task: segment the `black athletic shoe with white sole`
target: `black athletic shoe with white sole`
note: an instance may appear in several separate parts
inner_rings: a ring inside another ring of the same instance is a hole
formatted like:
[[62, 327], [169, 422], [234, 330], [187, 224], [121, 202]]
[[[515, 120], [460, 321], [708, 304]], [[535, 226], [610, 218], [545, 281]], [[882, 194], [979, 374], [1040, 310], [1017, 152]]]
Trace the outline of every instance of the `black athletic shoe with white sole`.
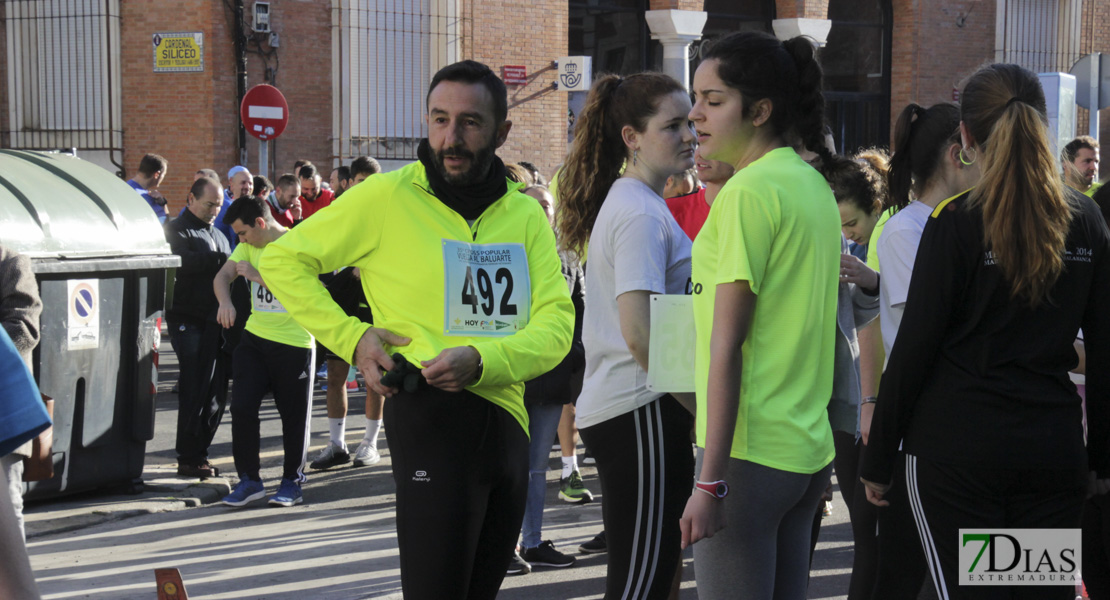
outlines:
[[534, 567], [539, 566], [562, 568], [569, 567], [575, 564], [576, 560], [575, 558], [562, 553], [556, 550], [552, 541], [543, 541], [537, 548], [523, 548], [521, 555], [522, 559]]

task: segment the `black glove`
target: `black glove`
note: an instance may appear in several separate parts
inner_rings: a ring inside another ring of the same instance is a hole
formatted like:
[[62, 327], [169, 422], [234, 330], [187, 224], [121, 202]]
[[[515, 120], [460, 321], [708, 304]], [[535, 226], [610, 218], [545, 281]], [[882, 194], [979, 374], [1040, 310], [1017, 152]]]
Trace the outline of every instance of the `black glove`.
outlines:
[[394, 353], [392, 357], [394, 364], [394, 368], [384, 374], [380, 381], [383, 386], [393, 388], [399, 388], [409, 393], [413, 393], [427, 383], [420, 368], [412, 364], [400, 353]]

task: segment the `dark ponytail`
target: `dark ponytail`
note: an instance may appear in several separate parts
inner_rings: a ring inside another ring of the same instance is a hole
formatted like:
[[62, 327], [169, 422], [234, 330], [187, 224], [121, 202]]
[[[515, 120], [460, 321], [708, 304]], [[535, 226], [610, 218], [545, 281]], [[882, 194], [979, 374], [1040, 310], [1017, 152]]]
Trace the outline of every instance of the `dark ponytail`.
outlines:
[[768, 33], [744, 31], [730, 34], [718, 39], [709, 47], [704, 56], [705, 60], [718, 60], [718, 77], [727, 85], [741, 92], [746, 111], [754, 102], [765, 98], [771, 100], [772, 108], [770, 124], [776, 133], [791, 140], [799, 140], [805, 148], [817, 154], [824, 164], [832, 159], [831, 151], [825, 146], [825, 103], [822, 92], [822, 70], [816, 58], [814, 45], [809, 38], [796, 37], [783, 42]]
[[600, 76], [592, 85], [584, 107], [576, 121], [572, 146], [560, 175], [557, 190], [556, 225], [562, 247], [582, 256], [603, 202], [612, 184], [619, 178], [628, 153], [621, 132], [624, 127], [630, 125], [637, 131], [644, 131], [649, 120], [657, 112], [660, 99], [667, 94], [686, 91], [676, 80], [662, 73], [640, 73], [624, 78], [610, 74]]
[[919, 196], [937, 172], [950, 145], [960, 143], [958, 106], [950, 103], [939, 103], [927, 109], [915, 103], [911, 103], [903, 109], [895, 125], [893, 154], [890, 160], [889, 177], [891, 204], [901, 209], [910, 204], [910, 191]]
[[816, 58], [816, 49], [809, 38], [798, 36], [783, 42], [783, 46], [793, 59], [798, 73], [798, 97], [795, 116], [793, 120], [795, 134], [805, 148], [817, 154], [821, 159], [822, 165], [832, 159], [832, 151], [826, 146], [825, 101], [822, 92], [823, 72]]

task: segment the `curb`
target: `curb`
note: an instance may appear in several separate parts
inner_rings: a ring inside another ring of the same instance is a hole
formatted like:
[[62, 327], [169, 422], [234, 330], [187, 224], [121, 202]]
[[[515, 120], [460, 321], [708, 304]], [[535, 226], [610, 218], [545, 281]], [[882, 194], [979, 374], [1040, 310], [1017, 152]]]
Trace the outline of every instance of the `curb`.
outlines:
[[35, 503], [25, 508], [24, 515], [27, 539], [83, 529], [92, 526], [146, 514], [175, 511], [214, 503], [230, 493], [231, 487], [228, 479], [221, 477], [203, 480], [183, 479], [174, 477], [175, 470], [154, 467], [143, 472], [144, 491], [135, 495], [106, 495], [94, 492], [71, 497]]

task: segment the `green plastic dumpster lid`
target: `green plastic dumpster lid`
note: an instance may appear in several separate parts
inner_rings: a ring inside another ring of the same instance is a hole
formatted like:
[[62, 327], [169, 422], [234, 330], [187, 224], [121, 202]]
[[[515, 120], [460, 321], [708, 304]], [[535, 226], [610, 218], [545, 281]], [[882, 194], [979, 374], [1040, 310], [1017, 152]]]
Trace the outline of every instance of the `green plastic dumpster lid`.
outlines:
[[70, 155], [14, 150], [0, 150], [0, 243], [41, 262], [99, 259], [130, 259], [121, 262], [134, 263], [136, 257], [147, 257], [141, 262], [152, 267], [179, 265], [165, 240], [162, 227], [151, 208], [135, 190], [110, 172], [92, 163]]

